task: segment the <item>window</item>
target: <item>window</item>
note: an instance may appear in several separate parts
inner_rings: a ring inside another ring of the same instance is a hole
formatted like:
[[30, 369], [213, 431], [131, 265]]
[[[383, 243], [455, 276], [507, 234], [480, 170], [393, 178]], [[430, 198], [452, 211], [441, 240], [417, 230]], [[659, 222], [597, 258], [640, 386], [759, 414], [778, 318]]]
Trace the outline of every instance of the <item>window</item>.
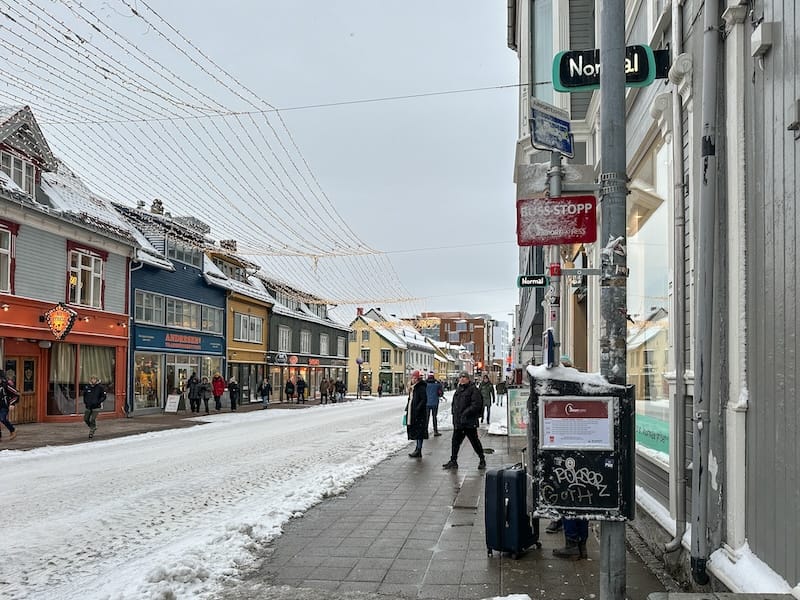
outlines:
[[104, 264], [104, 257], [84, 249], [74, 249], [69, 252], [69, 289], [68, 298], [69, 303], [96, 308], [102, 308], [102, 299]]
[[201, 309], [200, 305], [195, 303], [172, 298], [166, 298], [166, 326], [199, 330], [201, 327]]
[[319, 342], [320, 348], [319, 352], [321, 356], [329, 356], [329, 336], [326, 334], [320, 334], [320, 338]]
[[337, 356], [341, 357], [346, 356], [345, 338], [340, 335], [337, 339]]
[[33, 164], [22, 159], [7, 152], [0, 152], [0, 169], [14, 181], [14, 183], [26, 193], [32, 196], [34, 195], [35, 170]]
[[202, 266], [203, 252], [199, 247], [170, 238], [167, 243], [167, 252], [168, 258], [192, 265], [199, 268]]
[[370, 361], [370, 350], [368, 349], [362, 349], [361, 352], [361, 357], [363, 362], [365, 363], [369, 363]]
[[369, 342], [370, 337], [370, 333], [369, 330], [362, 330], [362, 334], [361, 336], [362, 342]]
[[263, 319], [251, 315], [240, 313], [234, 313], [234, 339], [238, 341], [261, 343], [262, 341]]
[[288, 327], [280, 326], [278, 330], [278, 350], [282, 352], [291, 352], [291, 329]]
[[391, 359], [391, 350], [387, 349], [382, 349], [381, 352], [381, 361], [382, 365], [385, 364], [389, 364]]
[[553, 16], [553, 0], [536, 0], [533, 4], [533, 32], [532, 36], [533, 44], [533, 97], [548, 103], [553, 103], [552, 65], [553, 55], [553, 35], [554, 31]]
[[160, 295], [140, 290], [136, 290], [135, 295], [135, 308], [134, 315], [135, 321], [145, 323], [157, 325], [164, 325], [164, 297]]
[[214, 258], [213, 263], [229, 278], [241, 282], [249, 284], [247, 277], [246, 269], [240, 266], [229, 263], [218, 258]]
[[307, 354], [311, 352], [311, 332], [307, 330], [301, 330], [300, 335], [300, 352]]
[[354, 342], [356, 341], [357, 337], [356, 338], [357, 332], [355, 331], [350, 331], [348, 335], [348, 337], [349, 341]]
[[223, 309], [205, 306], [202, 306], [202, 330], [210, 333], [221, 334], [223, 333], [223, 323], [224, 313]]
[[282, 291], [278, 291], [275, 296], [277, 301], [292, 310], [297, 310], [299, 307], [299, 303], [297, 299], [292, 297], [287, 293]]
[[11, 224], [0, 221], [0, 292], [12, 293], [13, 249], [14, 236], [17, 230], [15, 225]]

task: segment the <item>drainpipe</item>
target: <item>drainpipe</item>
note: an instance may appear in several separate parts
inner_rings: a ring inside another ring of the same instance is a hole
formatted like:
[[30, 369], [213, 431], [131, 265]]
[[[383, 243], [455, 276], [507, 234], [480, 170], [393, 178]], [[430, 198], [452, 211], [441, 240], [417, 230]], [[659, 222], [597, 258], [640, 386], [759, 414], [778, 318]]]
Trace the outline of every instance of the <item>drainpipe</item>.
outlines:
[[[674, 235], [674, 313], [675, 394], [673, 401], [672, 414], [675, 438], [671, 460], [676, 467], [676, 475], [670, 496], [676, 499], [676, 535], [664, 546], [667, 553], [679, 550], [686, 528], [686, 519], [685, 410], [685, 291], [686, 284], [685, 277], [685, 200], [682, 103], [679, 84], [682, 78], [679, 73], [670, 73], [672, 84], [672, 123]], [[673, 0], [671, 8], [671, 39], [673, 72], [682, 51], [682, 8], [680, 2]]]
[[717, 191], [716, 187], [717, 167], [716, 144], [717, 95], [719, 28], [719, 8], [717, 0], [708, 0], [704, 6], [702, 89], [701, 183], [697, 233], [696, 296], [697, 315], [695, 337], [695, 378], [693, 416], [692, 522], [691, 567], [693, 579], [700, 585], [706, 585], [709, 579], [706, 569], [708, 554], [708, 519], [709, 453], [711, 392], [712, 348], [714, 295], [713, 282], [715, 269], [714, 252]]

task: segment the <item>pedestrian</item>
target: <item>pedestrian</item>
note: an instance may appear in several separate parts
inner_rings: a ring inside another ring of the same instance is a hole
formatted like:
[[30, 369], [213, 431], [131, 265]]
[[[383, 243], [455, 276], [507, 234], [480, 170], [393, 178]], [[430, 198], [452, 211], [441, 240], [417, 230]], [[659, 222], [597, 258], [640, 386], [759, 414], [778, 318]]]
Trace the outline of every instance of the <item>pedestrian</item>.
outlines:
[[496, 393], [497, 403], [499, 406], [503, 406], [503, 399], [507, 392], [507, 384], [505, 380], [502, 380], [497, 383], [495, 387], [496, 389]]
[[383, 387], [383, 382], [379, 383], [377, 390], [378, 396], [380, 398], [382, 397]]
[[405, 411], [407, 434], [409, 440], [415, 440], [415, 450], [409, 454], [409, 457], [416, 458], [422, 458], [422, 448], [424, 439], [428, 439], [428, 420], [426, 383], [421, 377], [420, 370], [414, 370], [411, 375], [408, 400]]
[[85, 407], [84, 417], [84, 421], [89, 428], [89, 439], [93, 439], [96, 429], [96, 420], [98, 415], [107, 396], [105, 388], [101, 384], [97, 376], [93, 375], [89, 378], [89, 383], [84, 387], [83, 399]]
[[344, 401], [346, 391], [346, 387], [343, 381], [337, 378], [335, 385], [335, 400], [340, 402]]
[[320, 404], [327, 404], [328, 398], [328, 381], [324, 376], [320, 383], [319, 389], [320, 391]]
[[586, 542], [588, 538], [588, 521], [583, 519], [572, 519], [562, 518], [565, 543], [565, 547], [553, 549], [553, 556], [566, 559], [576, 559], [587, 558]]
[[491, 405], [495, 400], [495, 389], [489, 378], [488, 374], [484, 374], [481, 381], [479, 388], [483, 403], [483, 409], [481, 413], [481, 423], [485, 419], [483, 414], [485, 409], [485, 416], [487, 427], [490, 422]]
[[434, 436], [442, 436], [438, 429], [438, 409], [439, 403], [443, 394], [443, 388], [441, 383], [436, 380], [432, 371], [428, 376], [426, 383], [427, 404], [427, 408], [429, 420], [433, 423]]
[[192, 373], [186, 383], [187, 394], [190, 404], [190, 409], [192, 413], [199, 413], [200, 401], [200, 393], [199, 388], [200, 384], [200, 380], [195, 372]]
[[6, 426], [10, 433], [10, 440], [14, 440], [17, 435], [16, 429], [9, 419], [9, 415], [10, 409], [18, 403], [19, 399], [19, 393], [11, 381], [6, 376], [6, 372], [0, 369], [0, 423]]
[[486, 469], [484, 450], [478, 436], [478, 420], [482, 412], [483, 400], [479, 390], [474, 384], [466, 371], [462, 371], [459, 376], [458, 385], [452, 399], [451, 408], [454, 428], [450, 461], [443, 465], [444, 469], [458, 469], [457, 457], [460, 447], [465, 437], [468, 438], [479, 459], [478, 469]]
[[215, 405], [215, 410], [219, 412], [221, 409], [221, 397], [225, 390], [225, 380], [221, 376], [219, 372], [216, 372], [212, 378], [211, 385], [212, 383], [212, 389]]
[[[199, 394], [200, 398], [203, 402], [205, 410], [205, 414], [209, 414], [209, 402], [213, 394], [212, 387], [208, 379], [208, 377], [204, 376], [201, 381], [199, 385]], [[198, 413], [199, 411], [199, 403], [198, 405]]]
[[267, 409], [272, 390], [271, 382], [265, 377], [262, 381], [258, 389], [258, 392], [262, 400], [262, 408]]
[[295, 389], [294, 383], [292, 382], [290, 377], [285, 383], [284, 390], [287, 402], [291, 402], [294, 395]]
[[232, 411], [237, 411], [237, 404], [239, 400], [240, 388], [235, 378], [231, 377], [228, 384], [228, 388], [231, 410]]
[[295, 386], [297, 395], [297, 403], [305, 403], [306, 399], [305, 398], [306, 383], [302, 376], [298, 376]]

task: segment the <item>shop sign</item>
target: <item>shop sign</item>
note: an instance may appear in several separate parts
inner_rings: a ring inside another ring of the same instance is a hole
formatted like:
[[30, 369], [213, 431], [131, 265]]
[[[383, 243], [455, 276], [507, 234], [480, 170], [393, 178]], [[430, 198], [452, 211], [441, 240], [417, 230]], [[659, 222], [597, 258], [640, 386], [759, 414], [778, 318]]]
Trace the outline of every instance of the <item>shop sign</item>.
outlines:
[[320, 360], [316, 358], [312, 358], [308, 360], [309, 367], [310, 366], [319, 366], [320, 364]]
[[277, 354], [275, 358], [275, 362], [279, 364], [285, 364], [287, 361], [287, 356], [285, 353], [281, 352]]
[[596, 199], [592, 194], [582, 196], [571, 196], [521, 199], [517, 201], [517, 240], [519, 246], [539, 246], [578, 243], [589, 243], [597, 240]]
[[70, 331], [77, 317], [77, 313], [67, 306], [62, 303], [58, 303], [57, 305], [49, 310], [45, 314], [45, 318], [49, 328], [53, 335], [59, 340], [64, 339]]
[[135, 344], [138, 349], [144, 349], [167, 350], [218, 355], [222, 354], [223, 346], [222, 338], [207, 335], [169, 331], [147, 327], [137, 326], [135, 333]]
[[296, 365], [298, 362], [298, 357], [295, 355], [291, 355], [288, 360], [289, 364], [292, 365]]
[[[600, 53], [599, 49], [579, 51], [564, 51], [555, 56], [553, 64], [553, 85], [555, 90], [566, 93], [600, 88]], [[656, 77], [656, 64], [654, 52], [650, 46], [644, 45], [632, 45], [626, 47], [624, 63], [625, 83], [626, 87], [644, 87], [650, 85]]]

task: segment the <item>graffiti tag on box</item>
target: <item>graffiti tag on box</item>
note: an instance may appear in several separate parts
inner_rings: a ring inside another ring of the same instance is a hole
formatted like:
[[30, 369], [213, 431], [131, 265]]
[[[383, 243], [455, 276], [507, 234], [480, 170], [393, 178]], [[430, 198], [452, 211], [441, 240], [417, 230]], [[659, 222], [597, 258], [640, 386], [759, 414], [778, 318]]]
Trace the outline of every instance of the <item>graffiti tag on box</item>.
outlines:
[[539, 456], [538, 470], [543, 476], [539, 492], [540, 502], [543, 506], [565, 508], [613, 508], [617, 506], [619, 498], [617, 486], [618, 479], [616, 466], [610, 453], [587, 453], [576, 451], [565, 451], [561, 453], [548, 453]]

